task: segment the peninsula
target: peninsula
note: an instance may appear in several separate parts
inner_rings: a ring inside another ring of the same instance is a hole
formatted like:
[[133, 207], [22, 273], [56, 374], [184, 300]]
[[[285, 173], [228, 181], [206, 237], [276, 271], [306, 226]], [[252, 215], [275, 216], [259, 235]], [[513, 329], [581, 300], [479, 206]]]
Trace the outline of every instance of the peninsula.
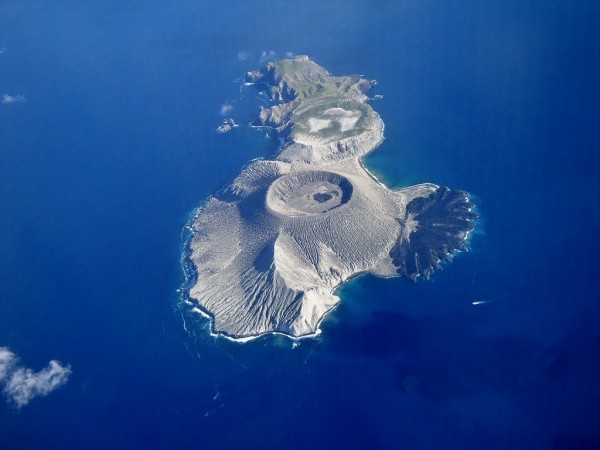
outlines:
[[251, 161], [231, 183], [206, 201], [191, 221], [190, 260], [196, 271], [195, 284], [189, 288], [189, 296], [213, 321], [213, 332], [237, 339], [247, 339], [275, 331], [297, 338], [316, 334], [323, 317], [340, 301], [334, 290], [351, 277], [364, 272], [384, 276], [403, 276], [415, 280], [421, 276], [426, 278], [456, 251], [465, 249], [468, 232], [473, 229], [476, 216], [467, 193], [431, 184], [422, 184], [390, 191], [362, 166], [361, 158], [376, 148], [383, 140], [383, 121], [369, 104], [364, 93], [373, 84], [360, 76], [333, 76], [305, 55], [268, 64], [260, 70], [247, 73], [247, 81], [268, 93], [273, 105], [261, 109], [255, 124], [273, 128], [283, 143], [274, 159]]

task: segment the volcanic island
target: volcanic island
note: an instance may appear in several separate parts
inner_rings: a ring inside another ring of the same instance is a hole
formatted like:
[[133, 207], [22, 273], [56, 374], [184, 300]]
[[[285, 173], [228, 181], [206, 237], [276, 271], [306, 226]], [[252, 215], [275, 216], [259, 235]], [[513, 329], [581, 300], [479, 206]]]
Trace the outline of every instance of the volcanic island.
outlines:
[[261, 108], [255, 125], [272, 128], [282, 142], [274, 158], [251, 161], [232, 182], [207, 200], [190, 221], [189, 259], [195, 270], [195, 277], [187, 295], [200, 311], [212, 318], [212, 332], [237, 340], [246, 340], [268, 333], [280, 333], [296, 338], [315, 335], [324, 316], [341, 301], [333, 291], [348, 279], [362, 273], [388, 277], [427, 278], [457, 251], [464, 250], [477, 216], [467, 192], [425, 183], [393, 191], [381, 183], [363, 166], [361, 159], [383, 142], [384, 123], [368, 103], [365, 93], [374, 83], [359, 76], [333, 76], [306, 56], [269, 63], [261, 69], [247, 74], [246, 80], [268, 94], [271, 101], [270, 108]]

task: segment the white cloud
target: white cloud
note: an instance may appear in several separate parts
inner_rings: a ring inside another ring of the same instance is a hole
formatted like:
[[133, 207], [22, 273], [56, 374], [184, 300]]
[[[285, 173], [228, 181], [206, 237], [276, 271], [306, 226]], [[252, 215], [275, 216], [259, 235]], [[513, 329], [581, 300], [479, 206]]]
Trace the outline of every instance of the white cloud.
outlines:
[[289, 51], [285, 53], [286, 58], [293, 58], [295, 56], [293, 52]]
[[9, 350], [8, 348], [4, 347], [0, 347], [0, 382], [3, 382], [5, 378], [7, 378], [9, 373], [13, 367], [16, 361], [16, 355]]
[[249, 53], [244, 51], [240, 51], [237, 56], [238, 60], [243, 61], [245, 61], [249, 59], [252, 55]]
[[225, 102], [225, 103], [221, 105], [220, 111], [220, 115], [223, 116], [229, 115], [234, 109], [233, 105], [227, 102]]
[[57, 388], [65, 384], [72, 372], [69, 365], [62, 366], [60, 362], [54, 360], [50, 361], [47, 367], [38, 372], [34, 372], [30, 369], [20, 365], [18, 357], [6, 347], [0, 347], [0, 384], [4, 385], [3, 392], [9, 402], [12, 402], [18, 409], [26, 405], [34, 398], [40, 396], [45, 396]]
[[4, 94], [2, 98], [2, 103], [4, 104], [21, 103], [25, 103], [27, 98], [23, 95], [14, 95]]
[[0, 47], [0, 55], [4, 54], [6, 50], [5, 47]]
[[263, 50], [260, 57], [259, 63], [263, 64], [264, 63], [275, 60], [276, 58], [276, 52], [273, 50]]

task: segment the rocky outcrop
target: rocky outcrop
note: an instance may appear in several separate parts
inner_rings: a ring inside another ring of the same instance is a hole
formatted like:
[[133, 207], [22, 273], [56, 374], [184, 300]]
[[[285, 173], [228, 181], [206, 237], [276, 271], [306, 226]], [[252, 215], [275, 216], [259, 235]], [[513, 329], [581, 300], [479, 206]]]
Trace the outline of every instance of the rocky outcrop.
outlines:
[[224, 119], [222, 123], [218, 128], [217, 126], [217, 132], [221, 134], [222, 134], [226, 133], [230, 131], [234, 128], [238, 126], [235, 122], [233, 118], [228, 118], [230, 119]]

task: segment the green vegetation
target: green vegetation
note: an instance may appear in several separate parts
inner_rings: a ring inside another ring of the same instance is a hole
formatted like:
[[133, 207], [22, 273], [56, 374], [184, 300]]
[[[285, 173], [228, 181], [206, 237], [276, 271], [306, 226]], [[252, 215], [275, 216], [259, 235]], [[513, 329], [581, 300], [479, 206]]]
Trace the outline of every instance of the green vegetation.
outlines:
[[359, 77], [352, 77], [348, 76], [336, 77], [329, 75], [326, 70], [309, 60], [301, 59], [284, 59], [273, 64], [276, 78], [280, 78], [284, 80], [290, 89], [294, 91], [298, 99], [305, 100], [312, 97], [329, 96], [341, 96], [348, 95], [353, 88], [356, 90], [350, 96], [357, 95], [356, 85], [359, 80]]
[[[268, 70], [277, 84], [283, 95], [290, 95], [295, 97], [294, 108], [289, 120], [293, 124], [291, 132], [293, 138], [303, 138], [314, 139], [324, 143], [358, 135], [370, 129], [375, 118], [372, 108], [364, 102], [365, 98], [360, 88], [361, 78], [357, 76], [344, 76], [338, 77], [332, 76], [323, 68], [306, 58], [294, 58], [281, 60], [268, 66]], [[339, 108], [344, 110], [340, 116], [326, 113], [333, 108]]]

